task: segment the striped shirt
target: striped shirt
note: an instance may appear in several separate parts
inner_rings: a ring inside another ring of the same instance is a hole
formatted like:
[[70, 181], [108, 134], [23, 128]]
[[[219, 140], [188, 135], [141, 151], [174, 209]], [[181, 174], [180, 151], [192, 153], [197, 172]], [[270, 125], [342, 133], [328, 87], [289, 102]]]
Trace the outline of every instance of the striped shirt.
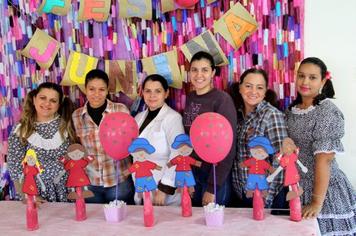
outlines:
[[[239, 167], [239, 163], [240, 163], [248, 159], [251, 155], [247, 145], [250, 138], [257, 136], [265, 136], [271, 141], [276, 153], [278, 153], [282, 144], [283, 139], [287, 136], [287, 128], [285, 121], [284, 114], [276, 108], [271, 105], [266, 101], [262, 101], [253, 112], [252, 112], [245, 117], [238, 120], [237, 129], [237, 155], [234, 161], [232, 172], [232, 181], [233, 187], [238, 196], [242, 199], [242, 195], [244, 191], [248, 176], [248, 169], [246, 168]], [[283, 174], [278, 174], [270, 185], [266, 199], [266, 206], [270, 207], [276, 194], [283, 188]], [[278, 161], [274, 158], [268, 158], [265, 160], [272, 164], [273, 168], [277, 168], [279, 166]]]
[[[94, 157], [94, 161], [93, 161], [88, 165], [92, 165], [97, 172], [100, 173], [100, 177], [96, 176], [96, 174], [91, 171], [88, 171], [88, 174], [91, 184], [97, 186], [111, 187], [117, 184], [116, 171], [116, 164], [112, 158], [105, 153], [99, 139], [99, 126], [94, 123], [87, 110], [87, 102], [84, 106], [74, 111], [72, 118], [77, 135], [80, 139], [81, 143], [86, 149], [89, 155]], [[118, 103], [114, 103], [108, 100], [107, 101], [107, 106], [103, 114], [103, 120], [106, 113], [121, 112], [130, 113], [124, 104]], [[127, 159], [120, 160], [118, 164], [117, 163], [119, 169], [118, 174], [118, 179], [119, 183], [123, 182], [126, 179], [123, 174], [123, 171], [129, 168], [130, 164], [129, 158], [125, 158]]]

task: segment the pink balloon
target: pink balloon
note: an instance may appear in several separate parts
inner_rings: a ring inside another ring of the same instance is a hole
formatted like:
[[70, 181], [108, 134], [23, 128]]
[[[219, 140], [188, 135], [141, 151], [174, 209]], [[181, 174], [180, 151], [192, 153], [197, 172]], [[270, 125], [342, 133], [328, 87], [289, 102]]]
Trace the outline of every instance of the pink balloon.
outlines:
[[175, 0], [176, 4], [177, 4], [182, 7], [186, 7], [186, 8], [194, 6], [199, 0]]
[[116, 112], [114, 113], [110, 113], [105, 116], [102, 121], [99, 128], [99, 135], [100, 141], [106, 154], [113, 158], [115, 160], [119, 160], [123, 159], [129, 155], [128, 148], [132, 141], [133, 140], [138, 137], [139, 133], [138, 125], [133, 117], [126, 113], [120, 112]]
[[226, 157], [230, 150], [232, 145], [233, 137], [233, 133], [231, 125], [227, 119], [223, 116], [217, 113], [212, 112], [208, 112], [200, 115], [196, 117], [192, 124], [190, 131], [190, 135], [192, 144], [195, 151], [204, 161], [215, 164], [222, 160]]

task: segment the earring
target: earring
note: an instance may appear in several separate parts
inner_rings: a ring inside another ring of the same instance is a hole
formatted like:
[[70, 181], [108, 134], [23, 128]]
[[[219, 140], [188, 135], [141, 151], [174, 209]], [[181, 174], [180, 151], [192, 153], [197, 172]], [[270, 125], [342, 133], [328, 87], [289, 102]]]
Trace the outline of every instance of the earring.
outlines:
[[321, 94], [323, 89], [323, 87], [324, 86], [320, 87], [319, 92], [319, 94]]

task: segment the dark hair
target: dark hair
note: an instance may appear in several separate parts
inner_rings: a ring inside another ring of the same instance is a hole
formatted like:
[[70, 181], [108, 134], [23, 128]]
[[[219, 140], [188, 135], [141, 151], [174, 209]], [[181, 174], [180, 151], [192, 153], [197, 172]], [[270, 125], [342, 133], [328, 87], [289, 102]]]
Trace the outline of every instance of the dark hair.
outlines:
[[167, 92], [168, 90], [168, 83], [166, 79], [161, 75], [157, 74], [152, 74], [148, 76], [147, 76], [142, 84], [142, 89], [146, 88], [145, 87], [146, 82], [149, 81], [155, 81], [160, 82], [160, 83], [165, 91]]
[[72, 114], [74, 110], [74, 106], [72, 102], [69, 98], [64, 96], [62, 89], [59, 85], [51, 82], [45, 82], [41, 84], [37, 88], [29, 92], [26, 97], [24, 104], [24, 109], [20, 121], [19, 138], [20, 136], [21, 143], [25, 144], [27, 139], [35, 130], [36, 114], [36, 110], [34, 105], [33, 100], [42, 89], [50, 89], [54, 90], [58, 93], [59, 97], [59, 107], [57, 112], [61, 117], [61, 122], [59, 130], [63, 138], [66, 131], [67, 132], [70, 140], [75, 143], [76, 138], [73, 127], [72, 120]]
[[92, 80], [96, 79], [100, 79], [104, 81], [108, 88], [109, 86], [109, 78], [107, 74], [107, 73], [102, 70], [98, 69], [94, 69], [90, 71], [86, 74], [85, 81], [85, 86]]
[[[266, 87], [268, 87], [268, 76], [265, 70], [261, 69], [254, 68], [250, 68], [245, 71], [241, 74], [239, 82], [236, 82], [231, 85], [229, 89], [229, 93], [233, 99], [236, 109], [239, 114], [239, 111], [244, 109], [244, 102], [242, 97], [239, 91], [239, 87], [243, 82], [246, 76], [250, 74], [258, 74], [262, 75], [266, 83]], [[277, 108], [279, 108], [278, 99], [276, 94], [273, 90], [269, 89], [267, 89], [264, 99], [264, 100], [268, 102], [273, 106]]]
[[213, 56], [207, 52], [203, 51], [198, 51], [200, 52], [195, 53], [191, 59], [190, 62], [191, 65], [193, 63], [191, 62], [197, 61], [203, 59], [205, 59], [209, 61], [211, 66], [212, 70], [215, 70], [216, 68]]
[[[313, 101], [313, 105], [319, 105], [321, 101], [327, 98], [334, 98], [335, 92], [333, 86], [333, 85], [330, 79], [327, 79], [321, 91], [322, 92], [315, 97], [314, 97]], [[326, 79], [327, 71], [327, 67], [324, 62], [320, 59], [316, 57], [308, 57], [303, 60], [300, 64], [299, 69], [301, 65], [308, 64], [312, 64], [319, 67], [321, 75], [321, 79], [324, 80]], [[302, 99], [301, 95], [298, 92], [296, 99], [290, 104], [289, 109], [293, 108], [292, 107], [302, 103]]]

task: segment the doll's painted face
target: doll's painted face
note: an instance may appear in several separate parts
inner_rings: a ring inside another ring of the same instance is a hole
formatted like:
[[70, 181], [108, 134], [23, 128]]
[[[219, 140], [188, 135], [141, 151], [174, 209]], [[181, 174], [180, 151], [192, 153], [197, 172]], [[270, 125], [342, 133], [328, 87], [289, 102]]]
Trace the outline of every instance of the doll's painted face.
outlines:
[[26, 160], [27, 164], [27, 165], [32, 166], [34, 166], [36, 163], [36, 158], [34, 156], [30, 155], [27, 156], [27, 162]]
[[250, 148], [250, 152], [253, 158], [257, 159], [258, 160], [263, 160], [268, 157], [268, 152], [267, 154], [266, 150], [262, 147], [257, 146], [255, 147]]
[[145, 159], [149, 154], [145, 151], [141, 149], [142, 150], [138, 150], [130, 154], [133, 156], [133, 157], [141, 161], [145, 160]]
[[180, 155], [185, 156], [187, 156], [191, 154], [193, 150], [193, 148], [189, 146], [184, 144], [185, 145], [181, 145], [178, 149], [178, 153], [179, 151]]
[[67, 154], [70, 159], [75, 160], [79, 160], [84, 156], [84, 152], [83, 152], [78, 149], [75, 150], [70, 152], [67, 153], [69, 154]]
[[287, 138], [283, 140], [282, 149], [283, 147], [283, 153], [289, 155], [293, 153], [297, 148], [293, 140], [289, 138]]

